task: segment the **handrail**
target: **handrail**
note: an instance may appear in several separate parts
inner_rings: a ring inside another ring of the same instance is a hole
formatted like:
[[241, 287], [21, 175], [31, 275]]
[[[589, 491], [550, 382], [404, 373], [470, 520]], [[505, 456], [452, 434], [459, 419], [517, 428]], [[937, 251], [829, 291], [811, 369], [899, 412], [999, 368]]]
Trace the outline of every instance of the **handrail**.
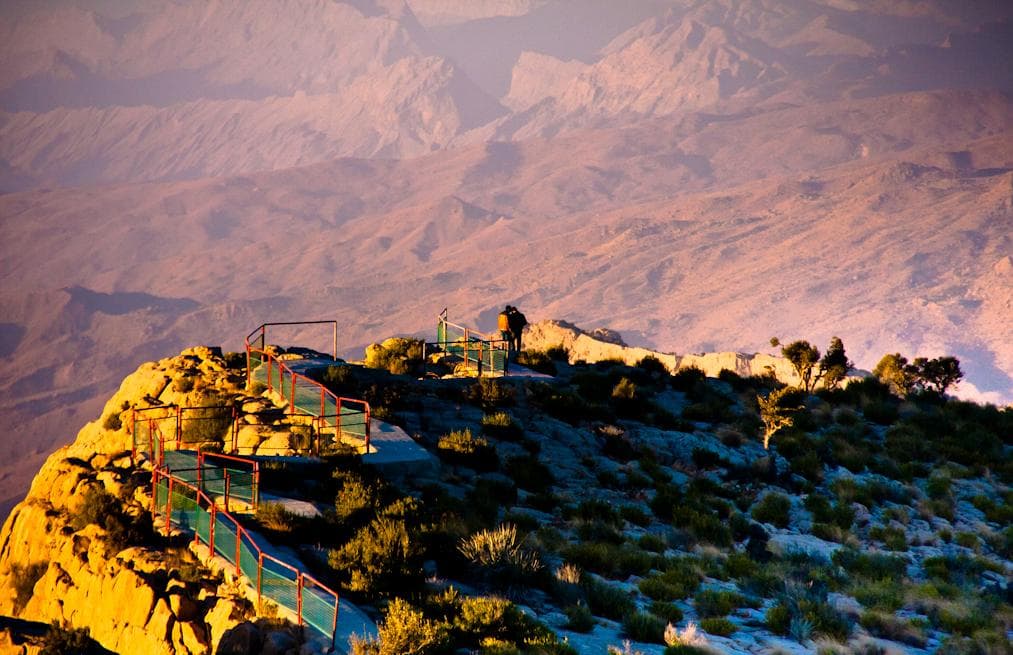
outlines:
[[[328, 397], [340, 409], [350, 403], [363, 406], [361, 410], [353, 410], [349, 413], [364, 413], [364, 441], [365, 451], [368, 455], [371, 446], [370, 407], [368, 401], [339, 396], [314, 379], [295, 371], [282, 360], [265, 350], [258, 350], [247, 344], [247, 360], [250, 361], [250, 354], [255, 353], [262, 356], [267, 368], [267, 389], [273, 392], [275, 385], [272, 372], [277, 365], [280, 378], [277, 383], [281, 390], [282, 397], [287, 403], [289, 415], [299, 413], [318, 418], [332, 415], [325, 412]], [[296, 404], [296, 388], [300, 380], [319, 391], [320, 397], [319, 412]], [[285, 379], [289, 380], [288, 389], [289, 397], [285, 398]], [[338, 421], [334, 427], [340, 430], [342, 421]], [[248, 382], [252, 378], [248, 375]]]
[[[159, 477], [166, 478], [165, 529], [169, 531], [174, 520], [172, 505], [174, 488], [180, 486], [194, 493], [197, 510], [203, 511], [200, 504], [202, 500], [210, 509], [209, 513], [208, 539], [203, 539], [199, 529], [193, 528], [195, 543], [204, 542], [210, 549], [212, 554], [221, 554], [234, 565], [236, 574], [247, 578], [256, 589], [258, 605], [265, 596], [281, 605], [284, 601], [264, 591], [263, 578], [264, 562], [269, 561], [281, 568], [293, 572], [296, 591], [296, 605], [294, 609], [300, 626], [306, 623], [327, 636], [328, 630], [312, 621], [305, 611], [303, 599], [307, 579], [314, 589], [319, 589], [325, 595], [333, 598], [333, 609], [329, 633], [333, 647], [336, 637], [337, 619], [340, 597], [336, 592], [298, 568], [267, 553], [248, 530], [226, 509], [220, 509], [204, 491], [167, 471], [155, 468], [153, 472], [152, 518], [157, 518]], [[235, 553], [226, 553], [215, 545], [215, 526], [221, 516], [234, 526], [235, 542]], [[251, 580], [242, 569], [242, 549], [244, 540], [249, 543], [251, 553], [257, 556], [257, 580]]]

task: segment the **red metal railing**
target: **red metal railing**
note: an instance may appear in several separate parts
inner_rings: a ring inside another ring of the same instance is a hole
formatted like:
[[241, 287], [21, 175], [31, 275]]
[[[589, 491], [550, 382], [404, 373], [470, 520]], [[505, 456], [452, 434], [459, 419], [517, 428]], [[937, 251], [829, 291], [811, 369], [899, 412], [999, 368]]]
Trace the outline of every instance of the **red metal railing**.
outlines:
[[[296, 371], [272, 353], [265, 350], [265, 326], [261, 326], [246, 338], [248, 384], [252, 383], [254, 370], [262, 365], [266, 368], [265, 383], [269, 391], [277, 391], [285, 401], [290, 414], [303, 414], [315, 417], [318, 428], [333, 429], [338, 436], [348, 436], [363, 440], [366, 454], [370, 452], [370, 407], [366, 401], [336, 395], [320, 383]], [[254, 344], [249, 340], [258, 333]]]
[[[315, 578], [295, 567], [267, 553], [250, 532], [230, 512], [218, 508], [211, 498], [198, 487], [165, 471], [156, 469], [153, 473], [152, 513], [155, 525], [159, 525], [158, 512], [164, 512], [164, 531], [171, 532], [174, 514], [180, 517], [176, 522], [186, 529], [193, 529], [195, 542], [206, 544], [212, 552], [225, 558], [235, 569], [236, 574], [245, 576], [256, 589], [258, 604], [265, 597], [295, 612], [300, 626], [307, 624], [331, 638], [333, 646], [336, 633], [339, 602], [338, 594]], [[180, 488], [193, 495], [192, 500], [186, 497], [188, 507], [173, 509], [173, 501], [178, 496], [182, 497]], [[225, 527], [228, 534], [234, 536], [234, 541], [215, 534], [218, 525]], [[256, 561], [256, 571], [243, 568], [244, 562], [251, 564]], [[160, 487], [165, 489], [164, 504], [161, 503]], [[192, 513], [192, 526], [189, 520]]]

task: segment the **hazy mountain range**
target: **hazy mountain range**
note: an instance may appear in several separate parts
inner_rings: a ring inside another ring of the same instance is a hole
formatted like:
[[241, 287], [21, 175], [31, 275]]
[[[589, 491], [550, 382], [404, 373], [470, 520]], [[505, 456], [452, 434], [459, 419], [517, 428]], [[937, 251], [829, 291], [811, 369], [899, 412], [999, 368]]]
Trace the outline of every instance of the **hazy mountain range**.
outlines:
[[959, 393], [1003, 404], [1013, 399], [1013, 9], [995, 2], [812, 0], [719, 1], [489, 0], [120, 3], [76, 1], [6, 5], [0, 25], [0, 309], [0, 351], [5, 357], [0, 406], [7, 429], [0, 445], [0, 499], [18, 499], [44, 455], [95, 416], [113, 386], [140, 363], [200, 342], [240, 349], [242, 336], [264, 321], [335, 318], [345, 355], [394, 333], [431, 334], [436, 313], [448, 306], [452, 319], [489, 329], [503, 303], [517, 304], [533, 319], [557, 318], [616, 329], [630, 342], [670, 351], [769, 350], [769, 337], [809, 339], [821, 347], [838, 334], [858, 365], [870, 369], [885, 352], [959, 356], [968, 375]]

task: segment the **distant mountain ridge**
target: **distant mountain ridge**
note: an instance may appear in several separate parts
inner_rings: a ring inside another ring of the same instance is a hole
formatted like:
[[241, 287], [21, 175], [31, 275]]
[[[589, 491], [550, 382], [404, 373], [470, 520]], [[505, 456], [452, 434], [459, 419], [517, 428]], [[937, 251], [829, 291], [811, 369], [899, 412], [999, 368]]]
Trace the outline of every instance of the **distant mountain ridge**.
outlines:
[[462, 9], [442, 0], [262, 3], [216, 2], [145, 3], [113, 16], [90, 0], [0, 9], [0, 239], [2, 249], [0, 351], [6, 354], [0, 411], [16, 437], [1, 443], [0, 499], [14, 499], [71, 422], [82, 423], [136, 363], [193, 342], [210, 341], [238, 350], [244, 328], [284, 317], [339, 319], [343, 351], [358, 356], [381, 324], [391, 332], [427, 335], [440, 308], [488, 330], [503, 303], [519, 304], [532, 319], [563, 315], [581, 325], [619, 329], [634, 345], [674, 352], [763, 350], [770, 337], [806, 338], [819, 345], [839, 335], [860, 367], [871, 368], [885, 352], [959, 356], [968, 374], [960, 393], [1001, 404], [1013, 401], [1010, 257], [1013, 253], [1011, 13], [1004, 3], [769, 0], [616, 3], [611, 0], [487, 0]]

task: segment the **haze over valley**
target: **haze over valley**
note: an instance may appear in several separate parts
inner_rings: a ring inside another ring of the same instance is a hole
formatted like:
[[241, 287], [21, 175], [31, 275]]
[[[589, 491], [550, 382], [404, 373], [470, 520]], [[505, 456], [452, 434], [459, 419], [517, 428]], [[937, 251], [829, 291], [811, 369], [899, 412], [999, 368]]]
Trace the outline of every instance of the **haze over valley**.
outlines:
[[550, 318], [617, 330], [630, 343], [673, 352], [770, 351], [769, 338], [808, 339], [822, 348], [837, 334], [859, 368], [870, 369], [888, 351], [913, 356], [956, 355], [967, 375], [956, 394], [1001, 405], [1013, 400], [1013, 9], [996, 2], [805, 0], [706, 1], [394, 0], [142, 3], [131, 14], [115, 3], [76, 1], [7, 6], [0, 14], [0, 351], [5, 359], [0, 406], [6, 430], [0, 444], [0, 510], [19, 500], [43, 458], [97, 415], [119, 381], [139, 364], [200, 342], [240, 350], [244, 334], [266, 320], [337, 319], [341, 354], [358, 359], [365, 345], [394, 334], [433, 335], [437, 313], [446, 306], [453, 320], [490, 331], [503, 304], [517, 304], [531, 320]]

